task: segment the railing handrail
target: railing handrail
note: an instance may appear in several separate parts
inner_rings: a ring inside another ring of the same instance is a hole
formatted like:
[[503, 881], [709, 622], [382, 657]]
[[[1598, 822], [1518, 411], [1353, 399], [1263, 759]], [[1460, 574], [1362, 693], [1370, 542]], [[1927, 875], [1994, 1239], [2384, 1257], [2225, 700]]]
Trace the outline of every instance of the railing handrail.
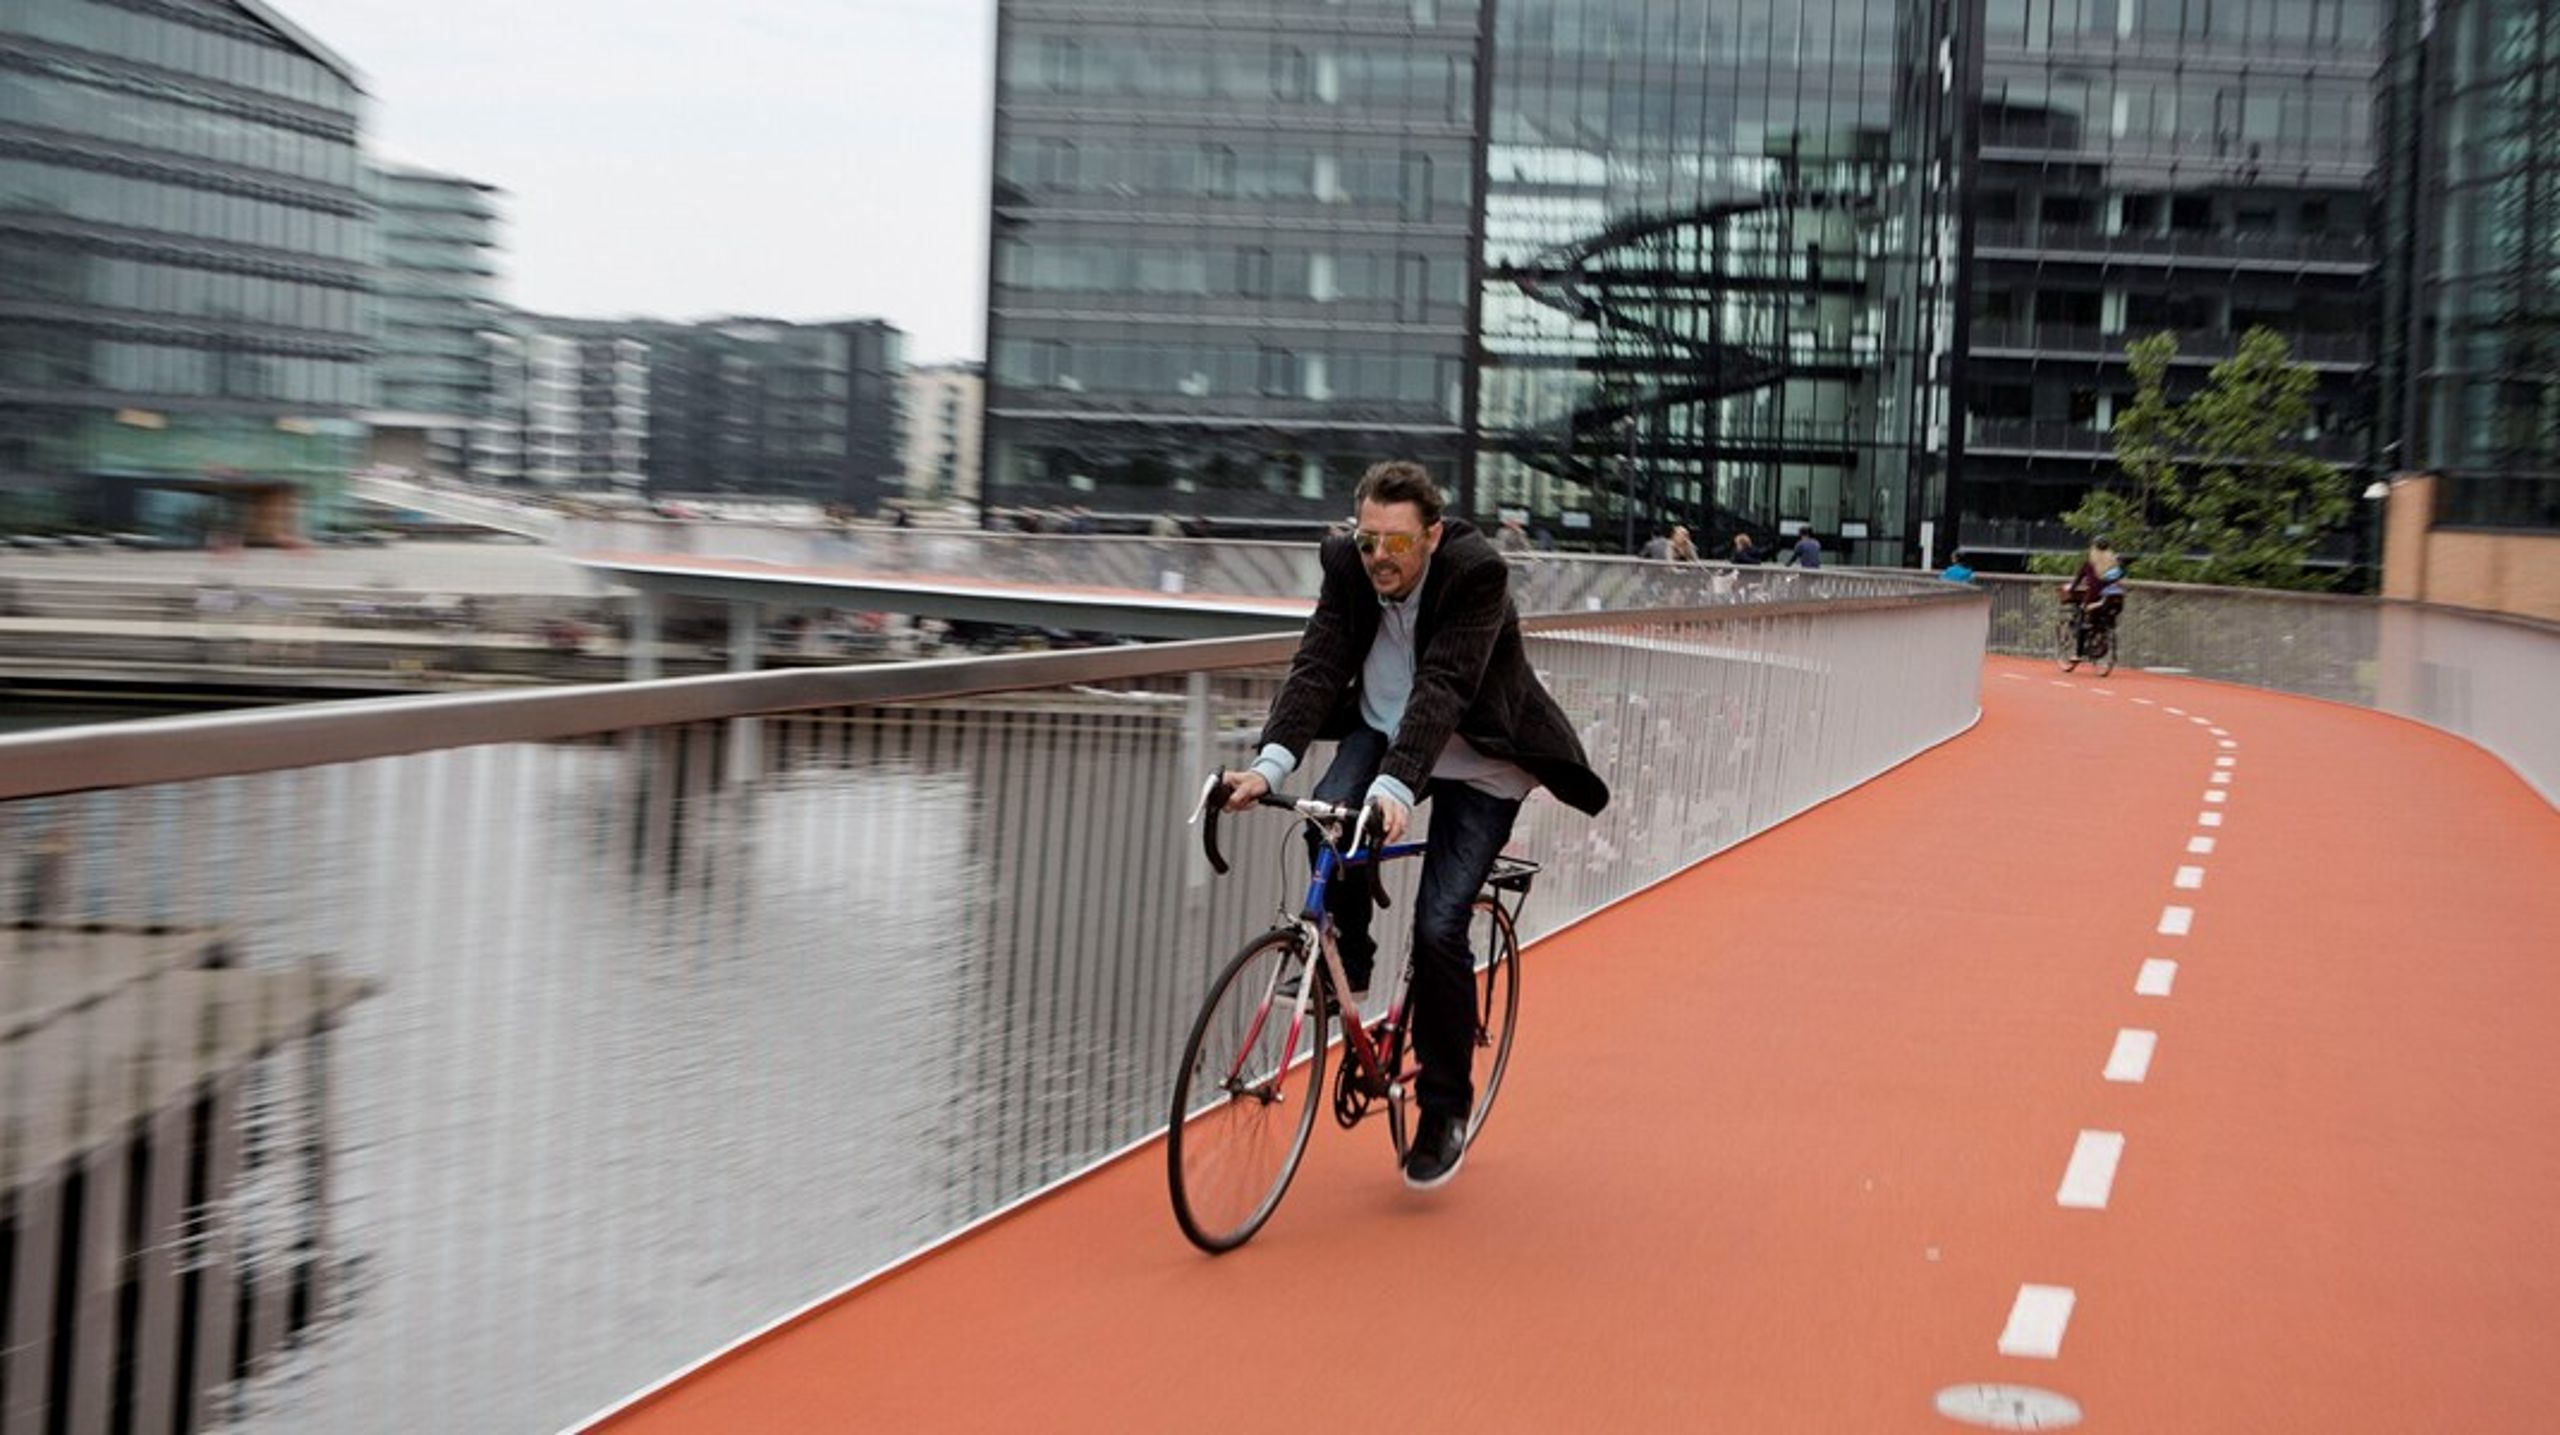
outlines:
[[[1298, 633], [1077, 650], [711, 675], [497, 693], [424, 694], [140, 720], [0, 736], [0, 801], [242, 775], [497, 743], [558, 741], [632, 729], [875, 704], [934, 700], [1278, 664], [1296, 651]], [[1942, 591], [1544, 615], [1521, 620], [1531, 633], [1678, 623], [1708, 624], [1906, 607], [1982, 596], [1950, 584]]]
[[[2271, 588], [2255, 588], [2155, 580], [2130, 580], [2124, 585], [2134, 593], [2148, 591], [2171, 592], [2260, 601], [2304, 601], [2339, 605], [2402, 609], [2506, 624], [2560, 639], [2560, 622], [2519, 614], [2383, 595], [2353, 594]], [[1977, 581], [1990, 584], [2059, 586], [2068, 580], [2055, 574], [1977, 574]]]

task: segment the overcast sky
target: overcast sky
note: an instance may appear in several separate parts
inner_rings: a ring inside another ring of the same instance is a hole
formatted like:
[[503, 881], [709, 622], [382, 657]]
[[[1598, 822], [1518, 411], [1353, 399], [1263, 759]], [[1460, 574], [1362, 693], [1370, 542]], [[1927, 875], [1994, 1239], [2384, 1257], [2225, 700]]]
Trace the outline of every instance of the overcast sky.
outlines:
[[275, 0], [275, 8], [356, 66], [369, 92], [368, 144], [392, 159], [488, 181], [504, 190], [500, 298], [529, 310], [573, 316], [884, 318], [906, 330], [915, 362], [981, 355], [993, 0]]

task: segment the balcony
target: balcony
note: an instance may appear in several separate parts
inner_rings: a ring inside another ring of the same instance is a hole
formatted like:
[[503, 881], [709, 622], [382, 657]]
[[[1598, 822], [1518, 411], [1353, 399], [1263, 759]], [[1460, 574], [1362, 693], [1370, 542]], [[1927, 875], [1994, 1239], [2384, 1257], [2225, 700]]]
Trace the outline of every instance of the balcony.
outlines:
[[2375, 263], [2371, 245], [2357, 236], [2171, 232], [2167, 233], [2111, 233], [2079, 226], [1980, 224], [1975, 231], [1976, 258], [2052, 262], [2057, 260], [2167, 267], [2203, 266], [2360, 274]]
[[[2112, 457], [2112, 433], [2082, 424], [1976, 417], [1967, 420], [1967, 453], [1979, 456], [2069, 457], [2099, 459]], [[2334, 463], [2355, 464], [2365, 456], [2362, 444], [2350, 435], [2332, 433], [2293, 440], [2296, 451]]]
[[[1974, 357], [2067, 358], [2122, 363], [2127, 345], [2156, 331], [2146, 328], [2108, 330], [2092, 327], [1999, 320], [1976, 320], [1971, 329], [1970, 352]], [[2320, 369], [2355, 370], [2371, 363], [2371, 341], [2363, 335], [2286, 334], [2294, 359]], [[2212, 363], [2234, 356], [2241, 336], [2229, 331], [2177, 331], [2179, 363]]]

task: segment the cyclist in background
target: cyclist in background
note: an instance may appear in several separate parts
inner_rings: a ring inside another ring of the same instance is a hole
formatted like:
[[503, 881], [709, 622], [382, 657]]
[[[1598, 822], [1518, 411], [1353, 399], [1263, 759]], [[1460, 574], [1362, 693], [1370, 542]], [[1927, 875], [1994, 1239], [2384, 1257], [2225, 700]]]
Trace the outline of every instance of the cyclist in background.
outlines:
[[[1575, 809], [1597, 815], [1609, 799], [1566, 716], [1529, 665], [1508, 588], [1508, 566], [1492, 542], [1463, 520], [1443, 519], [1444, 498], [1426, 470], [1413, 462], [1388, 460], [1368, 469], [1355, 494], [1356, 529], [1322, 540], [1320, 595], [1249, 770], [1226, 774], [1230, 810], [1242, 811], [1291, 775], [1311, 740], [1338, 738], [1335, 756], [1312, 796], [1330, 803], [1373, 807], [1381, 842], [1401, 841], [1418, 801], [1436, 803], [1416, 896], [1412, 1005], [1420, 1121], [1403, 1170], [1407, 1185], [1426, 1190], [1447, 1182], [1460, 1166], [1473, 1099], [1474, 957], [1467, 942], [1471, 906], [1507, 840], [1525, 796], [1542, 784]], [[1350, 868], [1329, 888], [1328, 903], [1346, 976], [1356, 991], [1367, 989], [1375, 959], [1370, 866]]]
[[2101, 575], [2097, 598], [2083, 607], [2084, 631], [2081, 649], [2085, 653], [2089, 648], [2088, 634], [2103, 634], [2112, 642], [2113, 632], [2125, 602], [2125, 572], [2120, 563], [2107, 568]]
[[2122, 566], [2107, 535], [2101, 534], [2093, 537], [2079, 570], [2061, 592], [2061, 597], [2072, 613], [2076, 654], [2085, 657], [2087, 653], [2087, 637], [2093, 613], [2107, 598], [2105, 591], [2111, 570], [2118, 587], [2106, 617], [2110, 624], [2123, 605]]

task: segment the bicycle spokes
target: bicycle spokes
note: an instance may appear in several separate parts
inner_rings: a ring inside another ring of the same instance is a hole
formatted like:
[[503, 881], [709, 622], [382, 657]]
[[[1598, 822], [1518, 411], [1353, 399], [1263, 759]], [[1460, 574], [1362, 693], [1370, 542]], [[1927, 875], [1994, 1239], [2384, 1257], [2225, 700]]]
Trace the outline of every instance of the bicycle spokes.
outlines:
[[1294, 929], [1280, 929], [1249, 945], [1221, 974], [1195, 1022], [1176, 1084], [1169, 1141], [1169, 1171], [1176, 1214], [1188, 1238], [1214, 1252], [1240, 1244], [1265, 1222], [1297, 1168], [1323, 1091], [1323, 1005], [1309, 997], [1302, 1012], [1297, 994], [1312, 977], [1303, 940]]

